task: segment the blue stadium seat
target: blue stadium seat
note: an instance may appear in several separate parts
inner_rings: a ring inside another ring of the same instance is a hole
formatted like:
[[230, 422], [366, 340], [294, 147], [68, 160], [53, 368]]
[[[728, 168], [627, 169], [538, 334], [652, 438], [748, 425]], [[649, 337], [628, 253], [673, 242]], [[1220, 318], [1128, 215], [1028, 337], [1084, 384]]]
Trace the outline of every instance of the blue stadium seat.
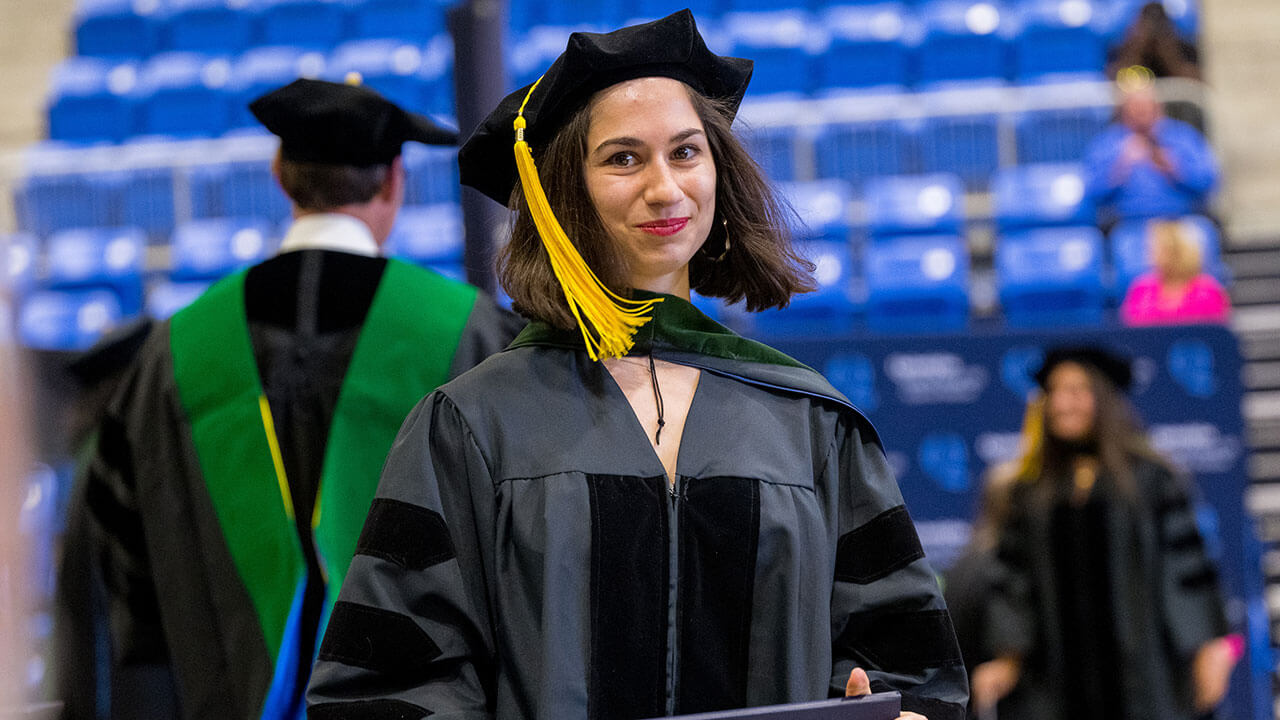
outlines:
[[137, 129], [136, 104], [131, 95], [137, 83], [137, 65], [131, 62], [117, 63], [91, 58], [71, 58], [57, 66], [51, 76], [47, 107], [49, 137], [53, 140], [84, 142], [105, 141], [117, 142], [135, 133]]
[[230, 79], [231, 67], [229, 59], [193, 53], [172, 52], [155, 55], [141, 68], [136, 94], [139, 100], [139, 133], [179, 137], [210, 136], [222, 133], [230, 127], [231, 112], [230, 103], [231, 94], [226, 90]]
[[252, 46], [256, 40], [252, 15], [228, 0], [166, 0], [165, 10], [162, 14], [163, 24], [161, 44], [165, 50], [213, 53], [237, 54]]
[[460, 264], [463, 258], [463, 230], [461, 208], [454, 204], [438, 204], [425, 206], [407, 206], [401, 210], [384, 252], [418, 264], [430, 266], [442, 266], [452, 264]]
[[257, 16], [260, 43], [264, 45], [294, 45], [318, 48], [330, 48], [348, 37], [347, 24], [348, 5], [342, 0], [254, 0], [252, 7]]
[[57, 290], [95, 288], [108, 288], [117, 294], [122, 312], [131, 315], [140, 311], [142, 300], [142, 279], [145, 260], [146, 236], [139, 228], [83, 228], [60, 231], [47, 240], [47, 271], [44, 284], [47, 288]]
[[188, 153], [176, 153], [171, 142], [131, 142], [120, 147], [120, 160], [127, 169], [107, 174], [101, 181], [109, 192], [111, 185], [115, 186], [112, 196], [116, 198], [119, 214], [116, 225], [140, 227], [153, 237], [169, 235], [175, 220], [175, 203], [174, 164]]
[[352, 72], [359, 73], [364, 84], [376, 90], [394, 102], [411, 111], [453, 114], [451, 65], [452, 61], [451, 47], [447, 37], [441, 36], [427, 45], [392, 39], [357, 40], [340, 45], [331, 55], [327, 65], [326, 74], [331, 80], [340, 81]]
[[323, 53], [294, 46], [263, 46], [248, 50], [232, 60], [231, 75], [228, 86], [231, 97], [231, 127], [257, 127], [258, 123], [248, 108], [249, 103], [263, 94], [300, 78], [318, 78], [325, 74], [327, 59]]
[[963, 329], [967, 325], [969, 312], [968, 283], [969, 259], [964, 240], [956, 235], [929, 235], [883, 238], [867, 243], [864, 249], [864, 262], [866, 270], [866, 319], [868, 328], [874, 331], [890, 333], [917, 332], [939, 332]]
[[882, 86], [905, 86], [911, 82], [909, 67], [911, 51], [906, 36], [910, 19], [901, 3], [883, 3], [864, 6], [841, 6], [829, 9], [821, 17], [821, 23], [831, 35], [830, 45], [815, 60], [817, 83], [815, 90], [838, 88], [856, 88]]
[[155, 52], [158, 46], [159, 24], [154, 16], [160, 7], [160, 0], [80, 0], [77, 4], [73, 19], [77, 54], [83, 56], [120, 57], [143, 57]]
[[208, 289], [211, 283], [206, 281], [196, 281], [178, 282], [165, 280], [154, 284], [147, 290], [145, 302], [145, 311], [148, 316], [157, 320], [165, 320], [194, 301]]
[[751, 93], [754, 98], [772, 94], [807, 94], [816, 89], [810, 86], [815, 74], [811, 70], [813, 59], [807, 45], [813, 34], [807, 23], [807, 15], [802, 12], [779, 10], [775, 4], [771, 12], [736, 13], [725, 18], [725, 29], [732, 42], [732, 55], [750, 58], [754, 61], [754, 70], [751, 81]]
[[169, 278], [178, 282], [201, 281], [208, 282], [264, 259], [273, 251], [271, 223], [261, 220], [246, 218], [209, 218], [184, 222], [175, 228], [171, 244], [171, 266]]
[[427, 146], [415, 143], [406, 143], [403, 150], [403, 161], [406, 171], [406, 205], [427, 205], [460, 201], [460, 188], [456, 149], [438, 146]]
[[272, 175], [268, 161], [237, 161], [202, 165], [192, 168], [189, 175], [193, 218], [242, 217], [260, 217], [273, 222], [279, 222], [289, 217], [291, 210], [289, 201]]
[[1109, 106], [1095, 106], [1027, 111], [1014, 116], [1013, 122], [1016, 138], [1018, 161], [1024, 163], [1078, 162], [1084, 159], [1090, 141], [1106, 127], [1112, 112]]
[[911, 233], [958, 233], [961, 228], [964, 193], [959, 177], [953, 174], [940, 173], [928, 175], [908, 176], [889, 176], [867, 180], [864, 192], [867, 208], [866, 225], [873, 236], [897, 235]]
[[814, 142], [816, 171], [819, 178], [836, 178], [859, 183], [871, 177], [902, 174], [907, 171], [910, 145], [900, 123], [893, 121], [876, 120], [851, 122], [828, 125], [819, 132]]
[[1000, 166], [999, 139], [999, 120], [993, 109], [1001, 106], [1005, 89], [1002, 85], [983, 82], [971, 83], [967, 82], [956, 85], [935, 86], [935, 90], [922, 99], [927, 116], [919, 121], [908, 121], [907, 125], [914, 138], [919, 155], [920, 168], [924, 173], [943, 172], [956, 172], [970, 189], [983, 189], [993, 172]]
[[[1113, 297], [1117, 299], [1123, 298], [1130, 284], [1140, 275], [1152, 269], [1147, 232], [1148, 223], [1157, 221], [1129, 220], [1116, 224], [1109, 236], [1112, 254], [1112, 265], [1114, 273], [1112, 288]], [[1230, 275], [1221, 257], [1220, 234], [1216, 225], [1206, 217], [1193, 215], [1178, 219], [1189, 237], [1201, 245], [1203, 270], [1212, 275], [1225, 285], [1230, 281]]]
[[851, 242], [850, 205], [854, 194], [849, 182], [838, 180], [781, 184], [777, 190], [796, 213], [800, 226], [793, 228], [793, 237], [798, 240], [809, 241], [827, 241], [847, 244]]
[[1000, 170], [992, 180], [995, 214], [998, 227], [1003, 230], [1037, 226], [1092, 224], [1095, 214], [1094, 207], [1084, 199], [1083, 167], [1075, 164], [1043, 164], [1017, 166]]
[[0, 257], [0, 297], [8, 294], [19, 296], [27, 292], [35, 283], [39, 246], [36, 237], [28, 233], [16, 233], [8, 235], [0, 235], [0, 249], [3, 253]]
[[566, 25], [548, 26], [543, 23], [529, 21], [517, 22], [517, 8], [526, 6], [530, 9], [543, 6], [545, 3], [514, 3], [512, 9], [511, 25], [513, 29], [528, 31], [516, 36], [507, 55], [509, 79], [512, 89], [529, 85], [541, 77], [565, 48], [568, 36], [575, 31], [600, 31], [598, 27], [587, 25]]
[[[51, 467], [40, 463], [28, 472], [22, 483], [23, 496], [18, 511], [18, 529], [24, 539], [24, 548], [27, 552], [28, 571], [21, 576], [24, 582], [23, 593], [28, 600], [34, 601], [34, 608], [48, 608], [52, 603], [58, 568], [57, 554], [58, 540], [63, 528], [66, 492], [58, 475]], [[32, 634], [27, 638], [37, 648], [42, 640], [47, 640], [50, 621], [37, 615], [31, 626]]]
[[760, 166], [768, 178], [776, 183], [797, 180], [797, 129], [793, 123], [799, 108], [793, 101], [744, 102], [739, 115], [739, 135], [751, 156]]
[[1095, 227], [1080, 226], [1074, 227], [1030, 229], [1001, 235], [996, 246], [995, 263], [999, 296], [1007, 324], [1016, 327], [1033, 327], [1063, 325], [1098, 324], [1102, 322], [1105, 297], [1102, 279], [1103, 267], [1103, 243], [1101, 234]]
[[861, 287], [857, 263], [849, 243], [813, 240], [801, 240], [796, 243], [797, 251], [816, 265], [813, 277], [818, 286], [815, 291], [794, 296], [788, 308], [755, 313], [749, 321], [754, 332], [769, 336], [816, 336], [847, 333], [854, 328], [861, 305]]
[[32, 292], [21, 304], [17, 320], [19, 340], [28, 347], [45, 350], [80, 351], [87, 349], [105, 332], [120, 322], [125, 316], [121, 309], [118, 296], [113, 291], [102, 289], [60, 291], [44, 290]]
[[946, 81], [997, 78], [1008, 78], [1009, 64], [1007, 35], [1012, 24], [1008, 9], [998, 2], [955, 0], [936, 0], [920, 7], [920, 16], [924, 26], [923, 38], [918, 51], [918, 80], [923, 83]]
[[115, 193], [116, 186], [102, 181], [96, 174], [85, 172], [81, 169], [92, 156], [93, 150], [72, 151], [55, 143], [46, 143], [31, 147], [25, 152], [24, 176], [18, 179], [14, 195], [15, 207], [19, 228], [44, 238], [59, 230], [77, 227], [119, 225], [119, 198]]
[[1101, 13], [1096, 12], [1092, 0], [1029, 0], [1022, 7], [1022, 29], [1013, 40], [1014, 76], [1022, 81], [1053, 73], [1080, 72], [1096, 72], [1104, 66], [1106, 49], [1101, 22]]
[[446, 32], [446, 11], [452, 3], [445, 0], [352, 0], [353, 7], [350, 12], [351, 38], [398, 38], [422, 44], [435, 35]]

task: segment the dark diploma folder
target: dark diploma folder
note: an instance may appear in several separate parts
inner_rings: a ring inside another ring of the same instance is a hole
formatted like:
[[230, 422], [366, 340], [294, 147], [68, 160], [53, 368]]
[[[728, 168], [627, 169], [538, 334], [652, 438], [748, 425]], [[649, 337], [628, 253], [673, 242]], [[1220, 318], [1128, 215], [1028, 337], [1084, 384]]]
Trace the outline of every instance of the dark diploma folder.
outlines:
[[898, 692], [884, 692], [859, 697], [721, 711], [676, 716], [682, 720], [893, 720], [901, 713], [901, 698]]

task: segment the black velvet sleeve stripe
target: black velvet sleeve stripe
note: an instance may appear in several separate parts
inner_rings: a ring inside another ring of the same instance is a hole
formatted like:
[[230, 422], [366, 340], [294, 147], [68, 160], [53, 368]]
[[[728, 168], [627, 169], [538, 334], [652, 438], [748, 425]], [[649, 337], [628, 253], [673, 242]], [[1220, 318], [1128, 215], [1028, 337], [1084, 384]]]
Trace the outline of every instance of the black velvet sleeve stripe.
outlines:
[[1179, 534], [1166, 543], [1168, 548], [1175, 551], [1184, 551], [1199, 548], [1203, 546], [1203, 540], [1199, 533], [1194, 529], [1189, 529], [1184, 532]]
[[308, 720], [420, 720], [431, 715], [430, 711], [409, 702], [394, 699], [370, 700], [369, 701], [321, 703], [308, 708], [307, 715]]
[[921, 697], [903, 693], [901, 700], [901, 709], [905, 712], [913, 712], [924, 716], [931, 720], [964, 720], [966, 713], [964, 706], [946, 702], [933, 698]]
[[910, 673], [961, 662], [961, 657], [950, 618], [946, 610], [930, 610], [926, 611], [886, 612], [854, 617], [834, 643], [838, 654], [856, 658], [864, 658], [878, 669], [898, 673]]
[[1157, 509], [1158, 513], [1163, 516], [1174, 512], [1185, 511], [1189, 511], [1190, 507], [1190, 501], [1184, 494], [1177, 494], [1171, 495], [1162, 499]]
[[925, 556], [913, 524], [905, 506], [900, 505], [883, 512], [865, 524], [841, 536], [838, 544], [835, 571], [835, 580], [860, 584], [868, 584], [884, 577]]
[[441, 655], [441, 649], [412, 618], [392, 611], [340, 600], [335, 604], [319, 655], [319, 660], [334, 661], [395, 676], [407, 673], [421, 674], [425, 665]]
[[380, 558], [409, 570], [422, 570], [455, 557], [455, 550], [443, 517], [430, 509], [393, 499], [375, 498], [357, 544], [356, 554]]
[[1214, 584], [1217, 580], [1218, 575], [1214, 568], [1207, 566], [1203, 566], [1198, 571], [1185, 575], [1178, 580], [1182, 587], [1189, 590], [1199, 589]]

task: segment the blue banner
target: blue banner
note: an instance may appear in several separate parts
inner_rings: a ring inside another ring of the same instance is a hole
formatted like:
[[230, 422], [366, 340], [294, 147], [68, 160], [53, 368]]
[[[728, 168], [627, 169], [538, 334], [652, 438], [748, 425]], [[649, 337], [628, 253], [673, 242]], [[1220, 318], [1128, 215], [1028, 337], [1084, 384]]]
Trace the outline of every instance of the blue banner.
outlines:
[[[1130, 397], [1156, 449], [1193, 478], [1198, 489], [1198, 516], [1209, 550], [1219, 565], [1234, 627], [1241, 629], [1258, 624], [1248, 608], [1261, 608], [1260, 547], [1243, 503], [1246, 486], [1244, 421], [1241, 412], [1241, 359], [1236, 339], [1225, 327], [1184, 326], [1168, 328], [1102, 328], [1065, 333], [1016, 331], [918, 337], [866, 336], [844, 339], [787, 340], [770, 343], [820, 371], [874, 422], [933, 565], [945, 569], [968, 537], [969, 522], [976, 510], [983, 473], [991, 466], [1017, 456], [1025, 404], [1045, 351], [1053, 346], [1091, 344], [1107, 348], [1133, 359], [1134, 382]], [[1250, 657], [1243, 661], [1223, 717], [1270, 717], [1258, 708], [1269, 703], [1270, 638], [1255, 632], [1250, 636]]]

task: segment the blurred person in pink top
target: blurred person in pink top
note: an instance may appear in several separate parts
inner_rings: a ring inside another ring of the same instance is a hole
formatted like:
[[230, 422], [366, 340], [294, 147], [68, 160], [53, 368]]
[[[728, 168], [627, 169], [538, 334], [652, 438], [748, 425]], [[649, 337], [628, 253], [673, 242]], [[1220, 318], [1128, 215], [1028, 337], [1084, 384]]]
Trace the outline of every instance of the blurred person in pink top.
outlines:
[[1120, 318], [1124, 324], [1132, 326], [1167, 324], [1226, 323], [1230, 312], [1230, 300], [1225, 290], [1215, 278], [1203, 272], [1203, 251], [1199, 244], [1189, 237], [1181, 223], [1174, 221], [1158, 221], [1150, 224], [1148, 234], [1152, 269], [1133, 281], [1120, 308]]

